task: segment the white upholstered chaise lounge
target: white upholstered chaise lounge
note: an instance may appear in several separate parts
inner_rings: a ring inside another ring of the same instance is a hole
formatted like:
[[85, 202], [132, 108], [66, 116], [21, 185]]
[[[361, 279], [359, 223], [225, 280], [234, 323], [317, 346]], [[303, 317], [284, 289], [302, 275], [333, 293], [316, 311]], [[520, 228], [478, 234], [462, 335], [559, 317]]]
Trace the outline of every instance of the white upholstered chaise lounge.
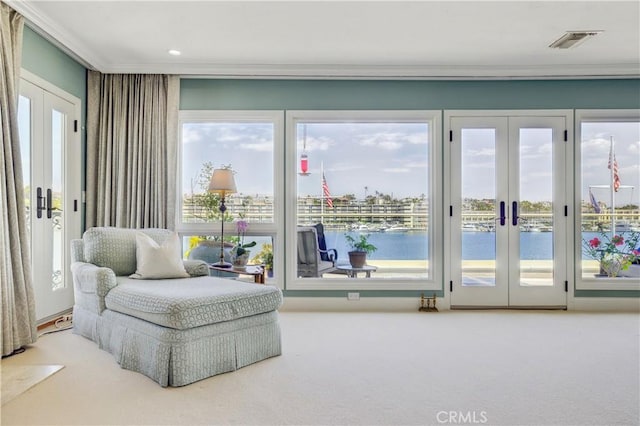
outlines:
[[111, 352], [121, 367], [142, 373], [164, 386], [183, 386], [214, 375], [234, 370], [282, 353], [277, 309], [282, 305], [282, 293], [278, 288], [209, 276], [208, 266], [203, 261], [183, 261], [189, 278], [159, 279], [133, 279], [128, 276], [136, 271], [136, 232], [140, 231], [152, 238], [159, 245], [174, 233], [161, 229], [148, 229], [140, 230], [104, 227], [87, 229], [82, 239], [72, 241], [72, 271], [75, 295], [74, 316], [74, 332], [95, 341], [101, 349]]

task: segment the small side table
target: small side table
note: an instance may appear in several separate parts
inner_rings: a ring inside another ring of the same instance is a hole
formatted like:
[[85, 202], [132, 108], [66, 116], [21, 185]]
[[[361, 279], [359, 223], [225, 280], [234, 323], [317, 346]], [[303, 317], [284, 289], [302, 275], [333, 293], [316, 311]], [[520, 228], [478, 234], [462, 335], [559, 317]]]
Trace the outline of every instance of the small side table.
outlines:
[[344, 264], [340, 265], [336, 265], [337, 270], [345, 273], [350, 278], [358, 278], [358, 272], [365, 272], [365, 278], [371, 278], [371, 272], [377, 271], [377, 267], [370, 265], [365, 265], [360, 268], [355, 268], [348, 264]]
[[212, 264], [208, 264], [210, 270], [232, 273], [237, 275], [252, 276], [254, 277], [254, 282], [258, 284], [265, 284], [265, 268], [261, 265], [247, 265], [245, 269], [241, 270], [232, 268], [226, 268], [214, 266]]

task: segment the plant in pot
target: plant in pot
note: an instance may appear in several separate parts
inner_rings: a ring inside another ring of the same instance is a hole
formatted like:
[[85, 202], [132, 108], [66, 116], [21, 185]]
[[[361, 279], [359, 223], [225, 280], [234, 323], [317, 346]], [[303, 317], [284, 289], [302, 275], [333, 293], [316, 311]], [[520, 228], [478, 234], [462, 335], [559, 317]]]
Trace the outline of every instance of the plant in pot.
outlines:
[[254, 241], [247, 243], [244, 242], [245, 234], [248, 227], [248, 222], [244, 220], [240, 220], [236, 222], [236, 228], [238, 232], [238, 242], [232, 250], [233, 263], [233, 267], [237, 269], [244, 269], [246, 266], [250, 255], [250, 251], [246, 249], [256, 246], [256, 242]]
[[251, 261], [255, 263], [263, 264], [266, 270], [269, 277], [273, 277], [273, 248], [272, 244], [264, 243], [261, 248], [261, 251], [257, 253], [255, 257]]
[[599, 276], [616, 277], [622, 274], [620, 273], [626, 271], [640, 259], [640, 232], [633, 231], [624, 235], [615, 233], [612, 237], [608, 232], [601, 231], [598, 236], [588, 239], [583, 239], [583, 251], [589, 257], [599, 262], [600, 270]]
[[370, 254], [377, 250], [377, 247], [368, 241], [369, 235], [365, 234], [359, 234], [356, 238], [349, 234], [345, 234], [346, 241], [352, 250], [348, 252], [350, 264], [354, 268], [362, 268], [366, 263], [366, 258], [367, 254]]

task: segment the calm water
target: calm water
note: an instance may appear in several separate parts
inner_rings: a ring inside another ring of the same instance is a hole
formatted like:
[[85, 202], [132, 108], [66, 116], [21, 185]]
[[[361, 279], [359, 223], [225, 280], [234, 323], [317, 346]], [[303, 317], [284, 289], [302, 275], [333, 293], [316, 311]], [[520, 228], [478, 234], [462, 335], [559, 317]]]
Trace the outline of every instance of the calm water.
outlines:
[[[392, 233], [378, 232], [369, 234], [369, 241], [377, 247], [377, 251], [370, 255], [370, 259], [400, 260], [421, 259], [426, 259], [428, 255], [428, 233], [424, 232], [404, 232]], [[486, 260], [495, 258], [495, 232], [463, 232], [463, 259], [470, 260]], [[547, 260], [552, 259], [552, 232], [520, 232], [521, 242], [522, 260]], [[346, 261], [349, 248], [344, 237], [344, 231], [326, 231], [325, 235], [328, 247], [338, 249], [338, 261]], [[271, 237], [254, 237], [247, 240], [257, 242], [257, 246], [251, 249], [252, 256], [259, 253], [262, 243], [271, 243]], [[593, 232], [584, 232], [582, 237], [588, 240], [600, 234]], [[188, 246], [187, 241], [185, 241], [185, 250]]]
[[[372, 259], [403, 260], [408, 259], [426, 259], [428, 254], [428, 234], [423, 232], [389, 233], [370, 233], [369, 241], [377, 247], [377, 251], [368, 256]], [[495, 258], [495, 232], [462, 232], [463, 244], [463, 259], [470, 260], [486, 260]], [[521, 232], [521, 258], [525, 260], [548, 260], [553, 258], [552, 240], [553, 232]], [[338, 249], [339, 259], [346, 259], [349, 248], [344, 238], [344, 232], [325, 231], [328, 247]], [[591, 232], [583, 232], [583, 238], [590, 239], [599, 234]]]

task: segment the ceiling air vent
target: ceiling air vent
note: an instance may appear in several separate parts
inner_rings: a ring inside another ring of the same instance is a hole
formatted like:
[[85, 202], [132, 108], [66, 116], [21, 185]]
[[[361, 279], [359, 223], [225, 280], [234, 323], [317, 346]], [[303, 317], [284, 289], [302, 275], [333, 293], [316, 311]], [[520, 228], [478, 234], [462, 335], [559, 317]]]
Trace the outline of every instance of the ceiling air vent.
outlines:
[[600, 29], [596, 31], [568, 31], [562, 36], [551, 44], [548, 46], [552, 48], [566, 49], [570, 48], [575, 47], [582, 43], [586, 40], [602, 32]]

